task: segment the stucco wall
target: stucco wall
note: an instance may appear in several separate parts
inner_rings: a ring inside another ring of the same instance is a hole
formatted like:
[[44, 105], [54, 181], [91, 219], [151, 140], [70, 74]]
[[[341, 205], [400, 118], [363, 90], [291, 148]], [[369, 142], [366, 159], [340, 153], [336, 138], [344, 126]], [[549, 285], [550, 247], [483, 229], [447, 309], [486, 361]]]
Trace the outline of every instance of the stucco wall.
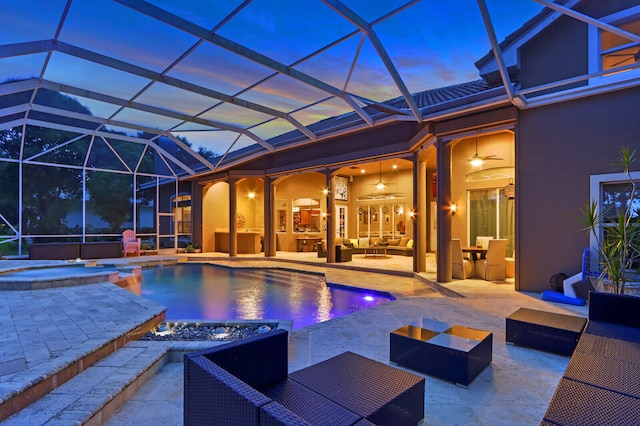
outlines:
[[571, 275], [580, 271], [580, 261], [582, 250], [588, 243], [588, 234], [582, 230], [577, 219], [581, 210], [589, 201], [589, 175], [621, 171], [610, 164], [616, 159], [620, 145], [627, 145], [640, 148], [640, 121], [637, 116], [640, 109], [640, 88], [635, 88], [563, 103], [521, 111], [517, 139], [517, 157], [516, 178], [519, 183], [516, 200], [517, 252], [517, 284], [519, 290], [538, 292], [549, 288], [549, 279], [552, 274], [563, 272]]

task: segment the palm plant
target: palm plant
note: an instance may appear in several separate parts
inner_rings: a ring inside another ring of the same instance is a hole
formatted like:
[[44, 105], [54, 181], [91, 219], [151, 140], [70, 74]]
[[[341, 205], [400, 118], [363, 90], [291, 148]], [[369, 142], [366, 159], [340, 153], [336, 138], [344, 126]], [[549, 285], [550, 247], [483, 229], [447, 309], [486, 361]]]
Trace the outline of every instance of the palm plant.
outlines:
[[601, 290], [606, 282], [611, 283], [614, 293], [624, 294], [626, 283], [638, 281], [640, 269], [638, 265], [640, 261], [640, 208], [637, 204], [640, 200], [636, 196], [636, 184], [631, 175], [631, 168], [637, 161], [637, 150], [622, 146], [619, 160], [630, 186], [629, 197], [626, 201], [626, 206], [617, 210], [615, 216], [610, 215], [608, 210], [598, 211], [598, 202], [593, 199], [583, 212], [583, 220], [586, 230], [594, 236], [596, 243], [594, 249], [598, 255], [601, 269], [597, 281], [597, 285]]

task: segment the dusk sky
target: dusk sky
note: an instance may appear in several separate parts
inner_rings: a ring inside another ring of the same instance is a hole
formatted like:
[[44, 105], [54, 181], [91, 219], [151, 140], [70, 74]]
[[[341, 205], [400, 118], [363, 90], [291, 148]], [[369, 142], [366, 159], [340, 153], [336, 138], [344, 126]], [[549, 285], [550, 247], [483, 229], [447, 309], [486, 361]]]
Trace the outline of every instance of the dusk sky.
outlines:
[[[176, 61], [200, 40], [195, 35], [150, 17], [118, 1], [74, 0], [60, 31], [59, 41], [203, 87], [287, 113], [303, 125], [352, 111], [345, 101], [287, 76], [274, 74], [274, 70], [205, 41], [181, 60]], [[216, 34], [339, 89], [372, 101], [384, 101], [401, 95], [371, 41], [350, 22], [319, 0], [290, 1], [280, 0], [254, 0], [221, 25], [222, 20], [241, 4], [241, 0], [157, 0], [150, 3], [207, 31], [216, 30]], [[420, 1], [385, 19], [388, 14], [408, 3], [394, 0], [342, 0], [344, 4], [368, 23], [374, 23], [374, 29], [410, 93], [479, 79], [474, 63], [490, 50], [490, 44], [476, 0]], [[294, 129], [290, 122], [253, 110], [225, 104], [209, 109], [219, 102], [207, 96], [157, 82], [148, 87], [149, 79], [104, 66], [70, 54], [55, 51], [47, 64], [45, 52], [0, 59], [0, 80], [39, 77], [44, 69], [43, 79], [182, 113], [249, 129], [260, 138], [266, 139]], [[0, 45], [54, 39], [67, 0], [0, 0], [3, 12], [0, 16]], [[154, 128], [169, 129], [193, 142], [223, 152], [238, 136], [236, 132], [218, 130], [129, 108], [119, 111], [113, 104], [75, 96], [95, 115]], [[486, 0], [498, 38], [502, 40], [543, 8], [532, 0]], [[252, 144], [253, 140], [243, 135], [233, 149]], [[317, 52], [338, 40], [342, 41], [321, 52]], [[244, 88], [260, 83], [249, 90]]]

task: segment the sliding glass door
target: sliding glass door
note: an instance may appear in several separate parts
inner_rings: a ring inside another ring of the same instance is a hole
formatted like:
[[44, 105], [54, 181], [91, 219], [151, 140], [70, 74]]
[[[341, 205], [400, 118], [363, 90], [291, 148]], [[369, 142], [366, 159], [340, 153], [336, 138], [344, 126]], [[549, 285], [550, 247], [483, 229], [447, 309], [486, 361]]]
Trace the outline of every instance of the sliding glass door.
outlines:
[[475, 244], [477, 236], [488, 236], [508, 240], [507, 251], [507, 256], [512, 256], [514, 245], [514, 222], [515, 216], [514, 212], [515, 200], [506, 198], [504, 194], [504, 188], [495, 188], [491, 189], [473, 190], [467, 192], [468, 202], [468, 220], [469, 240], [470, 244]]

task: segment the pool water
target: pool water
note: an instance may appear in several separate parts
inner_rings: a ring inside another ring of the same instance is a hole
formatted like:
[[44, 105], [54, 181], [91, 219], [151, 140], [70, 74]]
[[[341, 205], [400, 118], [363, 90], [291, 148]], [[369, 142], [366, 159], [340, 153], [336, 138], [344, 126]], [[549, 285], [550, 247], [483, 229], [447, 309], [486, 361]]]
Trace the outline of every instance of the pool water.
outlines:
[[142, 268], [142, 296], [167, 307], [167, 320], [215, 320], [244, 319], [293, 320], [293, 330], [389, 302], [395, 298], [386, 293], [325, 284], [324, 276], [274, 269], [258, 269], [250, 268], [234, 269], [205, 264], [183, 264], [152, 268]]

